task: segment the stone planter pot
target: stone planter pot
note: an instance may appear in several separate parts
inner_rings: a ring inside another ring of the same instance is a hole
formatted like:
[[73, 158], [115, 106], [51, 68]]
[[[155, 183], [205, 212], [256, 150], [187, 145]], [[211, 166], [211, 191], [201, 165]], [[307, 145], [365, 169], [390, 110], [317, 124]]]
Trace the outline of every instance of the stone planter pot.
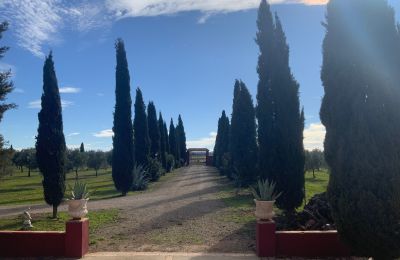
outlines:
[[74, 219], [79, 219], [84, 218], [87, 214], [88, 212], [87, 207], [87, 203], [89, 199], [82, 199], [80, 200], [69, 200], [67, 201], [68, 205], [68, 214]]
[[273, 208], [275, 201], [260, 201], [255, 199], [256, 207], [255, 215], [258, 221], [259, 220], [273, 220], [271, 219], [275, 216], [275, 212], [273, 210]]

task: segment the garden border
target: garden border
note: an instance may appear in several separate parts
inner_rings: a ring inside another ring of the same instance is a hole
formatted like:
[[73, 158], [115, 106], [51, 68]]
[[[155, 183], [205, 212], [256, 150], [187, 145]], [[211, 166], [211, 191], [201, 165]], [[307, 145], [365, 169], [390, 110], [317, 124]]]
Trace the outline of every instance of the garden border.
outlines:
[[337, 231], [276, 231], [276, 224], [272, 221], [257, 221], [256, 232], [256, 252], [259, 257], [347, 257], [351, 256], [351, 252], [339, 239], [339, 235]]
[[28, 231], [0, 231], [0, 257], [72, 257], [81, 258], [88, 252], [89, 246], [89, 220], [87, 218], [79, 220], [71, 220], [66, 222], [66, 232]]

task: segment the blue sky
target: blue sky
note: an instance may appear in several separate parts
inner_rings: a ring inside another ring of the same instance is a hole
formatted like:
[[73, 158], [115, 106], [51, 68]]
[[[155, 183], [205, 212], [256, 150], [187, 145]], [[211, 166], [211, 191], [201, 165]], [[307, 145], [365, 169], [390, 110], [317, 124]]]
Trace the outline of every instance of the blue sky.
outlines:
[[[218, 118], [223, 109], [231, 113], [233, 85], [236, 78], [242, 79], [248, 86], [255, 100], [257, 81], [256, 69], [258, 49], [254, 41], [258, 0], [204, 0], [200, 1], [180, 0], [141, 0], [135, 1], [121, 0], [71, 1], [49, 0], [1, 0], [0, 5], [0, 18], [10, 21], [10, 28], [0, 43], [12, 47], [4, 59], [0, 60], [0, 69], [12, 68], [16, 90], [8, 99], [18, 105], [18, 109], [8, 112], [0, 126], [0, 131], [15, 148], [33, 147], [37, 128], [37, 116], [42, 88], [42, 68], [45, 55], [52, 49], [63, 103], [64, 131], [68, 147], [76, 147], [83, 141], [88, 149], [110, 149], [112, 145], [111, 136], [115, 81], [115, 57], [114, 42], [120, 36], [125, 42], [131, 76], [132, 99], [136, 87], [141, 86], [146, 103], [151, 99], [166, 119], [177, 118], [180, 113], [184, 121], [189, 147], [213, 147]], [[318, 116], [323, 91], [320, 79], [320, 69], [322, 61], [321, 48], [324, 32], [321, 23], [324, 19], [325, 11], [324, 0], [274, 0], [272, 8], [281, 17], [291, 50], [290, 60], [293, 73], [300, 84], [301, 100], [306, 115], [305, 146], [309, 149], [322, 146], [324, 131]], [[395, 10], [400, 13], [400, 1], [391, 0]]]

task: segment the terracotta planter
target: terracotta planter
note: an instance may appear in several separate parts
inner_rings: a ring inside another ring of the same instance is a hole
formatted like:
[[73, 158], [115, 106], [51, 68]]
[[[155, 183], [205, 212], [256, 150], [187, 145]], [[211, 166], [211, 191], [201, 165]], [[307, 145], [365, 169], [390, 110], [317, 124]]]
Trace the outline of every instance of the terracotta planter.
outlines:
[[275, 201], [260, 201], [255, 199], [256, 207], [255, 215], [258, 220], [272, 220], [272, 219], [275, 215], [275, 211], [274, 213], [273, 208]]
[[74, 219], [79, 219], [84, 218], [87, 214], [88, 212], [87, 207], [87, 203], [89, 199], [82, 199], [80, 200], [69, 200], [67, 201], [68, 205], [68, 214]]

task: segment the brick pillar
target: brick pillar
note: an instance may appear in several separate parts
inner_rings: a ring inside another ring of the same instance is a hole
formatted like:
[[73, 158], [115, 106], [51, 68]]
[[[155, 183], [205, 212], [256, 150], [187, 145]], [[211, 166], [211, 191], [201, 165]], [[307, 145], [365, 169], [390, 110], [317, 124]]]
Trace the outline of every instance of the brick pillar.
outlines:
[[85, 218], [79, 220], [71, 220], [66, 223], [65, 251], [65, 256], [70, 257], [75, 257], [80, 258], [84, 256], [88, 252], [89, 246], [89, 219]]
[[275, 257], [276, 255], [276, 237], [275, 233], [276, 229], [276, 224], [272, 221], [264, 221], [258, 220], [256, 226], [256, 250], [257, 256], [262, 257]]

